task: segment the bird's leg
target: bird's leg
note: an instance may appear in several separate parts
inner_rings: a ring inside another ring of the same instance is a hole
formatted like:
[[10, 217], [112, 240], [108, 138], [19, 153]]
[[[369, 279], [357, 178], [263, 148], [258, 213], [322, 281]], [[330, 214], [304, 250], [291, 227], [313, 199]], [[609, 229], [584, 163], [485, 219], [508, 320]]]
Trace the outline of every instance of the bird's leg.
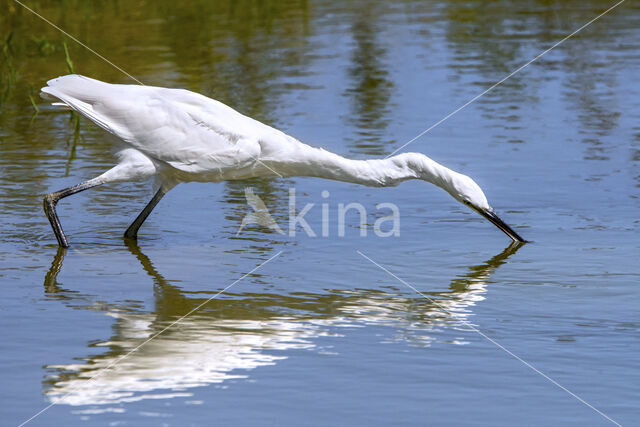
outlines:
[[87, 189], [94, 187], [103, 183], [100, 179], [95, 178], [93, 179], [65, 189], [45, 195], [43, 202], [45, 212], [48, 218], [60, 246], [65, 248], [69, 248], [69, 245], [56, 212], [56, 206], [59, 200], [63, 198]]
[[158, 203], [163, 197], [167, 192], [162, 188], [160, 188], [151, 200], [137, 217], [127, 229], [123, 237], [133, 239], [137, 239], [137, 234], [139, 229], [143, 223]]

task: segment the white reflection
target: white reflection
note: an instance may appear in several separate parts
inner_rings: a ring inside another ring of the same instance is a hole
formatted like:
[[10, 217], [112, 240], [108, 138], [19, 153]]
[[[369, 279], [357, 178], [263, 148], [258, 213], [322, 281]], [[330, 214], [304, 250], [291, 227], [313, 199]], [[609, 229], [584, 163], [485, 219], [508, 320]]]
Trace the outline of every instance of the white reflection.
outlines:
[[[161, 276], [137, 246], [129, 247], [158, 287], [156, 312], [148, 313], [130, 312], [107, 307], [107, 314], [115, 319], [113, 336], [111, 340], [93, 345], [107, 349], [104, 354], [86, 357], [82, 363], [46, 366], [56, 372], [45, 379], [50, 386], [45, 392], [52, 403], [75, 405], [110, 405], [147, 399], [192, 396], [188, 389], [248, 377], [249, 371], [261, 366], [272, 365], [285, 358], [283, 350], [315, 348], [314, 338], [335, 333], [342, 327], [360, 327], [373, 324], [390, 326], [397, 332], [394, 339], [429, 345], [434, 330], [444, 328], [464, 328], [472, 306], [485, 298], [486, 284], [490, 274], [521, 246], [513, 245], [485, 263], [470, 267], [465, 275], [453, 280], [448, 291], [426, 294], [438, 304], [419, 296], [412, 298], [401, 297], [392, 291], [371, 290], [331, 291], [327, 293], [286, 296], [269, 294], [259, 295], [264, 304], [257, 310], [250, 305], [255, 294], [243, 298], [225, 299], [216, 310], [200, 310], [150, 341], [144, 342], [190, 309], [202, 303], [207, 298], [188, 298]], [[56, 281], [65, 254], [60, 251], [45, 279], [45, 290], [52, 296], [63, 297]], [[141, 347], [122, 360], [118, 360], [143, 343]], [[297, 314], [282, 317], [282, 312]]]
[[[167, 332], [152, 340], [108, 370], [100, 371], [146, 340], [155, 332], [152, 326], [154, 320], [151, 314], [112, 313], [108, 315], [115, 317], [120, 335], [117, 340], [98, 344], [112, 349], [108, 354], [89, 358], [86, 363], [47, 366], [65, 372], [75, 372], [72, 376], [63, 375], [54, 379], [54, 385], [47, 393], [51, 402], [78, 405], [115, 404], [151, 398], [163, 398], [192, 395], [184, 391], [190, 388], [223, 382], [227, 380], [247, 377], [247, 371], [260, 366], [271, 365], [286, 356], [270, 354], [268, 350], [304, 349], [314, 347], [309, 339], [323, 334], [319, 326], [287, 319], [276, 319], [264, 321], [238, 320], [213, 322], [206, 318], [187, 318], [177, 326], [175, 333]], [[87, 381], [97, 374], [95, 379]]]

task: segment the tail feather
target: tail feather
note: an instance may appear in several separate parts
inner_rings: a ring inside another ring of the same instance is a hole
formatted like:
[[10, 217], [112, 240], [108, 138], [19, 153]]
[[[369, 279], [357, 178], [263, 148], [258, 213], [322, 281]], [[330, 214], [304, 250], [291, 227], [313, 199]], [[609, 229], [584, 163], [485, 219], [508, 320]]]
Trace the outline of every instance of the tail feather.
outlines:
[[50, 99], [48, 95], [52, 95], [56, 98], [60, 98], [50, 92], [54, 91], [87, 103], [91, 103], [95, 101], [105, 94], [109, 89], [109, 84], [93, 79], [84, 76], [72, 74], [52, 79], [47, 82], [47, 86], [41, 89], [43, 98]]
[[115, 129], [94, 110], [93, 104], [109, 93], [110, 87], [112, 85], [80, 75], [67, 75], [47, 81], [47, 86], [41, 88], [40, 96], [45, 100], [54, 101], [52, 105], [64, 108], [70, 108], [77, 111], [88, 118], [107, 131], [113, 133], [118, 133]]

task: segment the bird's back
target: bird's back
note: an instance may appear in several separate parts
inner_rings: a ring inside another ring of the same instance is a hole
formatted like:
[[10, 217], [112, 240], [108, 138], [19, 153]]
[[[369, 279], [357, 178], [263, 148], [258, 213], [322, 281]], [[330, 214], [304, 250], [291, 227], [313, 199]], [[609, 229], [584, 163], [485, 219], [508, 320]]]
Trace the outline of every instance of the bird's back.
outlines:
[[260, 139], [287, 138], [281, 132], [250, 118], [219, 102], [196, 93], [185, 90], [136, 85], [111, 84], [78, 75], [68, 75], [48, 81], [41, 94], [43, 98], [56, 101], [55, 105], [67, 106], [79, 112], [107, 131], [119, 137], [125, 144], [138, 150], [155, 161], [164, 162], [184, 172], [197, 173], [243, 167], [255, 161], [260, 156]]

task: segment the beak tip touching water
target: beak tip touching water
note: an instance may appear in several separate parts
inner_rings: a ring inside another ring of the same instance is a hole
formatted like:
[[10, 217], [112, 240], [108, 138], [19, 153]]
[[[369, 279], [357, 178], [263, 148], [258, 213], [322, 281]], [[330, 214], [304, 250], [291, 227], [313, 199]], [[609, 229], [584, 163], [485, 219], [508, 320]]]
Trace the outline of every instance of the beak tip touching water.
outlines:
[[475, 210], [497, 227], [511, 238], [515, 242], [521, 243], [525, 243], [529, 242], [524, 239], [508, 225], [501, 219], [491, 210], [472, 207]]

